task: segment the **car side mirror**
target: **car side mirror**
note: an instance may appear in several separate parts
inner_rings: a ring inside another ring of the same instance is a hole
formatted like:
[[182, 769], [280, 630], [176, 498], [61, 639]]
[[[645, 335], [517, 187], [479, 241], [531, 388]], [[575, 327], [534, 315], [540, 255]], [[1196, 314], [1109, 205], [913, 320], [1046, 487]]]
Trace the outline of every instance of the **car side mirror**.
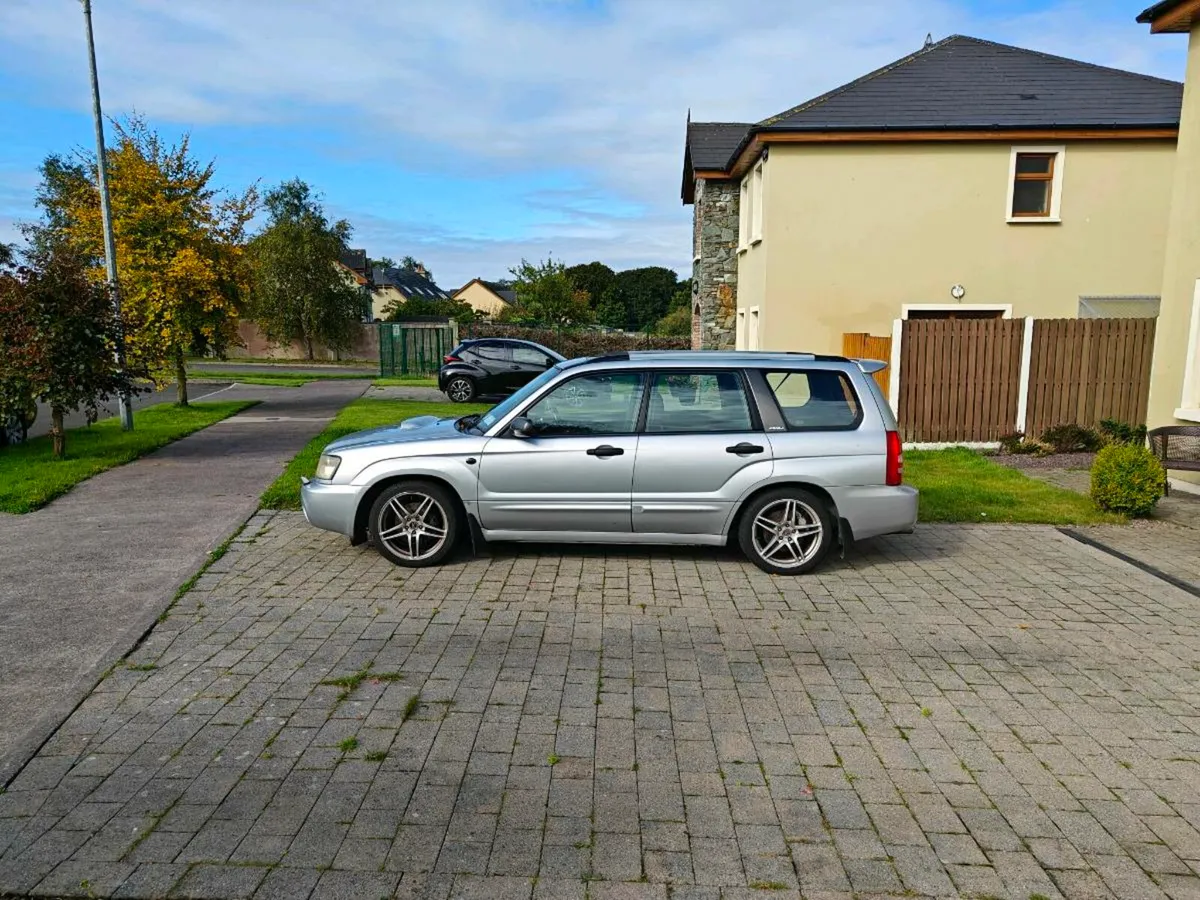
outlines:
[[535, 429], [533, 423], [526, 417], [520, 416], [513, 419], [510, 425], [511, 432], [515, 437], [522, 438], [530, 438], [535, 436]]

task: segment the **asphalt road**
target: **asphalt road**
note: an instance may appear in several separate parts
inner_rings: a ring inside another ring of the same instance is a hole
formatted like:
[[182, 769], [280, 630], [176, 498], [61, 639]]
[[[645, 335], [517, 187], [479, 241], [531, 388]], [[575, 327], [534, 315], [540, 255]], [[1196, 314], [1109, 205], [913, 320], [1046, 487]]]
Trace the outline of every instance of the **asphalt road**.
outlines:
[[[163, 403], [173, 403], [177, 398], [176, 388], [172, 383], [163, 390], [141, 393], [132, 398], [132, 405], [135, 410]], [[230, 382], [205, 383], [189, 384], [189, 401], [196, 401], [230, 387]], [[29, 437], [35, 437], [49, 433], [51, 426], [51, 414], [48, 405], [38, 403], [38, 417], [29, 432]], [[68, 414], [64, 422], [66, 428], [80, 427], [87, 424], [85, 414], [82, 411]], [[117, 403], [114, 399], [100, 405], [100, 420], [116, 415]]]
[[214, 360], [201, 362], [188, 362], [188, 372], [198, 375], [206, 371], [213, 371], [221, 373], [241, 373], [245, 374], [262, 373], [314, 375], [331, 374], [360, 376], [364, 378], [378, 377], [379, 370], [377, 365], [360, 366], [348, 365], [306, 365], [302, 363], [284, 363], [278, 364], [250, 363]]

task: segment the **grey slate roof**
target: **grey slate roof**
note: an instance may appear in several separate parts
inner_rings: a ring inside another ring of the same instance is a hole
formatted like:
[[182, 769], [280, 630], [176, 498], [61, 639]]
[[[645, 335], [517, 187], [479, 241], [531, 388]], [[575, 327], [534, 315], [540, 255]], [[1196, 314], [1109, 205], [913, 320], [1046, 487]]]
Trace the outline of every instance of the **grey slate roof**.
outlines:
[[361, 272], [365, 272], [368, 267], [366, 251], [363, 249], [351, 249], [347, 248], [341, 252], [339, 258], [341, 262], [349, 268]]
[[689, 122], [687, 140], [687, 150], [694, 170], [722, 169], [751, 127], [752, 123]]
[[384, 287], [391, 286], [395, 287], [408, 298], [417, 297], [432, 300], [448, 300], [451, 296], [428, 278], [412, 271], [395, 268], [388, 268], [374, 271], [374, 282], [377, 287]]
[[504, 287], [497, 283], [493, 282], [485, 281], [481, 279], [481, 282], [504, 302], [510, 305], [516, 304], [516, 291], [512, 289]]
[[773, 130], [840, 130], [1092, 127], [1178, 127], [1184, 86], [1177, 82], [1076, 61], [1052, 55], [963, 36], [954, 35], [793, 109], [763, 121], [759, 126]]
[[701, 169], [726, 169], [753, 133], [773, 131], [804, 132], [907, 130], [1179, 127], [1183, 85], [1173, 81], [1105, 67], [956, 34], [932, 44], [849, 83], [751, 126], [743, 123], [689, 123], [685, 159], [685, 201], [690, 173]]

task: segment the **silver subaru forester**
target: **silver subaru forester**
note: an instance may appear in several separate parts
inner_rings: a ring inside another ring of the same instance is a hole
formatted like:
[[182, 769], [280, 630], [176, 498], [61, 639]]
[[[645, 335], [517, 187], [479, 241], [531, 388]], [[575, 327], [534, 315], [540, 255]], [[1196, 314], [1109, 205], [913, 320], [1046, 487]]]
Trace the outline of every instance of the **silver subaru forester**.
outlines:
[[809, 354], [674, 351], [623, 353], [559, 363], [484, 414], [445, 420], [427, 415], [345, 437], [326, 446], [314, 477], [302, 485], [303, 510], [310, 524], [346, 535], [354, 544], [369, 540], [384, 557], [403, 567], [441, 564], [465, 535], [473, 542], [510, 541], [721, 545], [734, 541], [762, 570], [797, 575], [817, 567], [835, 545], [884, 534], [912, 532], [917, 516], [917, 490], [902, 484], [901, 444], [893, 414], [872, 377], [885, 364]]

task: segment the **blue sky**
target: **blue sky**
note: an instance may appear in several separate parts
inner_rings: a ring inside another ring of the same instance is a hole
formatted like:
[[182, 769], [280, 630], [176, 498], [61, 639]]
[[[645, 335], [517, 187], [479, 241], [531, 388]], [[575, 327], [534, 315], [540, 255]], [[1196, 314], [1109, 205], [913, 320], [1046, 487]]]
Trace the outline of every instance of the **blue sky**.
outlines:
[[[689, 107], [695, 120], [758, 120], [919, 48], [925, 37], [962, 33], [1182, 80], [1186, 39], [1151, 35], [1134, 21], [1141, 5], [1112, 0], [757, 0], [237, 0], [92, 0], [105, 115], [116, 117], [137, 110], [168, 138], [189, 132], [198, 155], [216, 160], [218, 181], [233, 187], [300, 176], [322, 192], [331, 213], [352, 222], [356, 243], [373, 255], [422, 257], [446, 288], [476, 277], [500, 277], [522, 257], [554, 256], [571, 263], [600, 259], [618, 268], [657, 264], [687, 272], [690, 265], [690, 211], [678, 201], [684, 124]], [[0, 242], [16, 239], [16, 223], [36, 217], [33, 198], [41, 158], [93, 142], [82, 20], [78, 0], [0, 0]]]

